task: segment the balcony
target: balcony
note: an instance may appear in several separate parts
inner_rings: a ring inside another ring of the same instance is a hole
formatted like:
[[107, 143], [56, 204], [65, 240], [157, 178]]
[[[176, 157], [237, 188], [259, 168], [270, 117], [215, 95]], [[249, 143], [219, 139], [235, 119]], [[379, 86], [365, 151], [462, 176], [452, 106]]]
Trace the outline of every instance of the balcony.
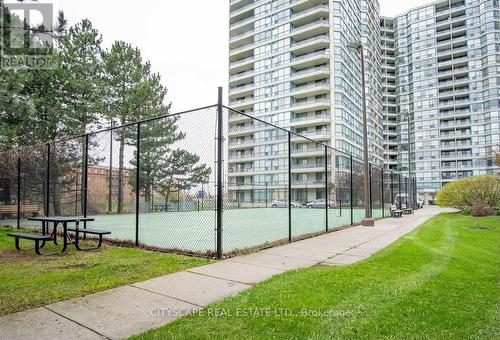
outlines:
[[324, 99], [317, 99], [309, 100], [293, 103], [291, 105], [291, 110], [296, 113], [307, 112], [314, 109], [315, 110], [326, 109], [330, 108], [331, 102], [330, 103], [330, 98], [326, 98]]
[[330, 90], [330, 84], [329, 80], [324, 82], [312, 83], [306, 85], [298, 86], [295, 87], [290, 90], [290, 94], [295, 97], [308, 96], [312, 96], [325, 93], [326, 92]]
[[258, 5], [260, 1], [252, 1], [252, 2], [248, 4], [231, 11], [230, 17], [233, 18], [239, 15], [241, 15], [254, 8]]
[[468, 168], [472, 168], [473, 166], [472, 162], [467, 162], [463, 163], [459, 162], [457, 165], [458, 170], [459, 169]]
[[244, 64], [248, 63], [254, 60], [256, 58], [253, 56], [249, 56], [251, 57], [248, 57], [240, 59], [233, 61], [230, 63], [230, 67], [233, 68], [241, 65]]
[[235, 61], [231, 61], [229, 66], [230, 73], [234, 74], [243, 72], [251, 70], [254, 68], [254, 63], [255, 57], [252, 55]]
[[256, 143], [254, 139], [249, 139], [249, 140], [231, 141], [228, 143], [228, 147], [234, 149], [242, 148], [252, 146]]
[[230, 5], [232, 8], [237, 7], [236, 9], [242, 8], [243, 7], [251, 3], [257, 2], [260, 0], [230, 0]]
[[442, 153], [441, 156], [441, 158], [445, 159], [450, 158], [455, 158], [456, 156], [456, 154], [454, 153]]
[[232, 159], [233, 160], [240, 162], [243, 160], [248, 160], [256, 158], [254, 157], [256, 156], [252, 153], [247, 153], [243, 154], [230, 154], [229, 157], [229, 161], [230, 163]]
[[[236, 22], [230, 24], [230, 29], [231, 31], [239, 29], [247, 28], [250, 28], [255, 20], [255, 17], [252, 16], [250, 17], [240, 21], [236, 21]], [[248, 27], [247, 26], [248, 24]]]
[[468, 72], [468, 67], [466, 66], [464, 67], [458, 67], [451, 69], [442, 70], [438, 70], [438, 76], [442, 76], [450, 74], [459, 73], [463, 73], [461, 74]]
[[236, 109], [243, 109], [251, 107], [254, 103], [256, 99], [252, 96], [253, 97], [250, 97], [242, 99], [234, 100], [230, 102], [230, 106]]
[[233, 124], [240, 123], [250, 121], [253, 119], [249, 117], [241, 114], [230, 114], [228, 120], [228, 122], [235, 123]]
[[291, 51], [295, 54], [302, 54], [311, 53], [316, 51], [320, 49], [325, 49], [329, 48], [330, 44], [330, 38], [328, 34], [323, 34], [314, 37], [298, 41], [292, 42], [291, 47]]
[[319, 18], [325, 18], [329, 17], [329, 6], [324, 4], [321, 4], [316, 6], [297, 12], [296, 12], [291, 15], [291, 20], [292, 24], [297, 24], [295, 25], [301, 24], [305, 22], [305, 20], [310, 20], [310, 17], [313, 16]]
[[320, 130], [313, 130], [309, 131], [297, 132], [298, 135], [292, 135], [292, 140], [295, 142], [305, 141], [306, 140], [302, 137], [306, 137], [312, 139], [318, 138], [319, 139], [329, 138], [331, 134], [331, 130], [329, 129], [324, 129]]
[[256, 127], [252, 124], [249, 124], [244, 126], [240, 126], [234, 125], [229, 127], [228, 132], [232, 137], [239, 134], [248, 134], [253, 131]]
[[234, 168], [229, 168], [228, 171], [231, 174], [252, 174], [254, 171], [253, 167], [246, 167], [240, 168], [242, 167], [238, 167]]
[[229, 92], [230, 100], [234, 98], [231, 97], [238, 96], [242, 97], [245, 96], [250, 96], [253, 94], [253, 90], [255, 86], [254, 82], [249, 84], [247, 84], [230, 88]]
[[300, 148], [292, 149], [291, 154], [296, 156], [300, 155], [313, 154], [319, 154], [323, 155], [324, 153], [324, 147], [319, 146], [317, 147]]
[[330, 58], [330, 53], [326, 50], [322, 50], [314, 52], [303, 54], [299, 56], [292, 58], [291, 62], [291, 66], [295, 67], [306, 68], [312, 67], [316, 65], [321, 64], [328, 63]]
[[239, 81], [248, 80], [250, 80], [254, 75], [254, 69], [238, 73], [230, 76], [229, 79], [231, 83], [235, 83]]
[[300, 186], [309, 187], [307, 186], [318, 187], [323, 188], [325, 185], [324, 181], [312, 180], [292, 180], [292, 185], [296, 186]]
[[234, 56], [244, 52], [252, 51], [253, 53], [253, 50], [255, 43], [253, 42], [250, 43], [243, 46], [232, 49], [230, 49], [230, 56]]
[[253, 37], [255, 33], [254, 29], [250, 29], [241, 33], [239, 33], [230, 37], [230, 48], [234, 49], [242, 45], [245, 45], [250, 43], [253, 41]]
[[296, 83], [300, 81], [301, 82], [308, 82], [323, 79], [330, 76], [330, 66], [317, 66], [304, 69], [297, 71], [292, 73], [290, 80]]
[[471, 140], [466, 140], [462, 141], [457, 141], [456, 143], [457, 147], [470, 146], [472, 146], [472, 144]]
[[456, 179], [457, 177], [456, 173], [448, 174], [443, 173], [442, 176], [442, 178], [443, 180]]
[[314, 37], [298, 41], [296, 41], [292, 42], [291, 46], [299, 46], [310, 43], [310, 42], [318, 40], [325, 40], [325, 39], [329, 41], [329, 37], [327, 34], [323, 34]]
[[330, 119], [330, 114], [312, 114], [314, 115], [309, 115], [301, 117], [295, 117], [290, 119], [290, 120], [292, 123], [297, 122], [301, 122], [319, 120]]
[[291, 37], [296, 40], [303, 40], [312, 37], [320, 35], [327, 34], [329, 30], [329, 24], [328, 20], [324, 19], [320, 19], [304, 25], [295, 27], [291, 31]]
[[456, 167], [456, 163], [454, 162], [452, 163], [442, 163], [441, 165], [441, 169], [455, 169]]
[[[321, 162], [311, 162], [313, 163], [297, 164], [292, 164], [292, 171], [297, 169], [306, 170], [312, 170], [316, 171], [319, 169], [324, 170], [325, 168], [325, 163]], [[328, 169], [331, 170], [331, 168], [329, 165]]]

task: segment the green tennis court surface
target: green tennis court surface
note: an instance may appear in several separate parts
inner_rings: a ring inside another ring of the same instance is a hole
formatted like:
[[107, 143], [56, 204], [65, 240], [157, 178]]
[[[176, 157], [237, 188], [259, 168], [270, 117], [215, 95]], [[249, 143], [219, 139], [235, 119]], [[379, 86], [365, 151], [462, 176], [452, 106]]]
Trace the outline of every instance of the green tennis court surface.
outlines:
[[[214, 251], [216, 244], [216, 211], [183, 211], [179, 212], [167, 212], [139, 213], [139, 241], [145, 245], [162, 248], [198, 252]], [[225, 210], [223, 214], [223, 251], [227, 252], [252, 247], [279, 240], [288, 238], [288, 208], [253, 208], [251, 209], [237, 209]], [[109, 238], [121, 240], [135, 240], [135, 214], [124, 214], [122, 215], [106, 215], [90, 216], [95, 218], [95, 222], [90, 222], [90, 228], [103, 229], [113, 231]], [[325, 209], [303, 209], [292, 209], [292, 237], [313, 233], [325, 231]], [[328, 226], [330, 230], [347, 225], [351, 223], [349, 207], [341, 209], [329, 209], [329, 217]], [[358, 224], [364, 216], [364, 209], [356, 207], [353, 211], [353, 221]], [[373, 217], [382, 217], [382, 209], [373, 209]], [[32, 222], [23, 221], [22, 225], [37, 226]], [[9, 221], [5, 224], [15, 224], [15, 221]]]

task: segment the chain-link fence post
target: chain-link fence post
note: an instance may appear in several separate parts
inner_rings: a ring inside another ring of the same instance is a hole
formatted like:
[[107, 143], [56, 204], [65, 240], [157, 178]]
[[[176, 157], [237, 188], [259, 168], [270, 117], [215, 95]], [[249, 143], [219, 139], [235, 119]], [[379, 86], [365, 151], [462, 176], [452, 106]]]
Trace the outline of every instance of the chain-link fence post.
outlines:
[[399, 194], [398, 205], [398, 209], [401, 209], [402, 208], [402, 204], [401, 187], [401, 176], [402, 175], [398, 174], [398, 188]]
[[290, 243], [292, 240], [292, 174], [291, 167], [292, 163], [291, 154], [291, 133], [292, 132], [288, 131], [288, 183], [288, 191], [289, 189], [288, 196], [288, 239]]
[[408, 178], [406, 177], [404, 177], [404, 183], [405, 187], [404, 185], [405, 191], [405, 204], [407, 208], [409, 208], [409, 204], [408, 189]]
[[381, 196], [382, 214], [382, 218], [386, 217], [385, 216], [385, 210], [384, 193], [384, 170], [382, 167], [381, 172]]
[[391, 199], [391, 205], [394, 205], [394, 186], [393, 173], [391, 170], [390, 175], [390, 183]]
[[329, 203], [330, 199], [329, 197], [328, 174], [328, 149], [326, 145], [324, 147], [324, 156], [325, 158], [324, 163], [325, 163], [324, 167], [325, 187], [324, 186], [325, 194], [325, 231], [328, 232], [328, 215]]
[[139, 217], [140, 201], [139, 203], [140, 197], [140, 161], [141, 127], [141, 123], [137, 123], [136, 157], [136, 178], [135, 189], [136, 193], [135, 201], [136, 199], [135, 206], [135, 246], [138, 247], [139, 245]]
[[[372, 198], [373, 200], [372, 193], [372, 165], [373, 164], [369, 163], [368, 171], [368, 175], [369, 185], [368, 189], [369, 196], [368, 201], [370, 213], [370, 217], [374, 216], [373, 215], [373, 205]], [[366, 205], [366, 202], [365, 203]]]
[[46, 205], [45, 210], [46, 208], [45, 215], [48, 216], [50, 215], [49, 209], [50, 207], [50, 173], [51, 153], [51, 144], [47, 142], [47, 160], [46, 181]]
[[222, 220], [223, 206], [222, 168], [223, 162], [223, 94], [223, 90], [220, 86], [218, 89], [217, 116], [217, 197], [216, 208], [217, 212], [216, 223], [216, 246], [217, 258], [221, 259], [223, 254], [222, 242], [223, 218]]
[[353, 172], [353, 157], [354, 156], [350, 155], [350, 221], [351, 223], [349, 224], [353, 225], [354, 224], [353, 213]]
[[[88, 204], [88, 176], [89, 154], [89, 134], [85, 135], [84, 156], [84, 165], [83, 172], [84, 170], [83, 178], [84, 182], [82, 183], [83, 187], [83, 198], [82, 196], [83, 204], [83, 216], [87, 218]], [[86, 221], [84, 221], [84, 230], [86, 227]], [[86, 233], [84, 233], [84, 238], [86, 238]]]
[[109, 153], [109, 165], [108, 184], [108, 213], [112, 213], [112, 195], [113, 173], [113, 146], [114, 120], [111, 120], [111, 125], [109, 145], [110, 152]]
[[20, 229], [21, 207], [21, 201], [20, 197], [21, 193], [21, 160], [19, 156], [17, 158], [17, 229]]
[[418, 207], [417, 201], [418, 197], [417, 192], [417, 181], [415, 176], [413, 179], [413, 185], [414, 205], [414, 207], [415, 211]]

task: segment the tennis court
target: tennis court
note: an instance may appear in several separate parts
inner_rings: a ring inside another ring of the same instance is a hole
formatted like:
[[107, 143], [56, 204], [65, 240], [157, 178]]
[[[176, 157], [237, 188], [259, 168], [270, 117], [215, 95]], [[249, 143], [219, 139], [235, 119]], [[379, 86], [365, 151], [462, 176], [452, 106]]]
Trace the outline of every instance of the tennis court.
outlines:
[[[215, 250], [216, 244], [216, 212], [211, 210], [203, 211], [155, 212], [139, 214], [139, 241], [147, 246], [193, 252], [210, 252]], [[253, 247], [288, 238], [288, 208], [250, 208], [248, 209], [233, 209], [225, 210], [223, 214], [223, 251], [228, 252]], [[89, 224], [92, 228], [103, 229], [112, 231], [110, 238], [122, 241], [135, 241], [136, 225], [136, 214], [122, 214], [120, 215], [103, 215], [89, 216], [95, 218], [95, 222]], [[325, 209], [303, 209], [292, 209], [292, 236], [297, 237], [303, 235], [325, 231]], [[350, 210], [348, 207], [329, 209], [328, 230], [351, 224]], [[353, 223], [359, 223], [364, 216], [364, 209], [356, 207], [353, 211]], [[38, 227], [39, 225], [23, 219], [20, 224], [24, 227]], [[0, 224], [16, 226], [16, 220], [3, 220]], [[373, 217], [382, 217], [382, 209], [373, 209]]]
[[[171, 249], [177, 249], [200, 252], [215, 250], [216, 238], [215, 228], [216, 216], [215, 211], [187, 211], [185, 212], [173, 212], [141, 213], [139, 219], [139, 241], [149, 246]], [[254, 209], [236, 209], [223, 211], [223, 248], [225, 252], [261, 245], [266, 243], [288, 238], [288, 210], [277, 208], [258, 208]], [[320, 232], [325, 230], [325, 211], [321, 209], [292, 209], [292, 233], [294, 237], [306, 234]], [[96, 220], [92, 226], [112, 231], [112, 238], [123, 240], [135, 240], [135, 214], [127, 215], [106, 215], [94, 216]], [[350, 209], [329, 209], [329, 230], [350, 224]], [[364, 216], [364, 209], [353, 209], [353, 220], [358, 223]], [[382, 215], [379, 213], [373, 215]]]

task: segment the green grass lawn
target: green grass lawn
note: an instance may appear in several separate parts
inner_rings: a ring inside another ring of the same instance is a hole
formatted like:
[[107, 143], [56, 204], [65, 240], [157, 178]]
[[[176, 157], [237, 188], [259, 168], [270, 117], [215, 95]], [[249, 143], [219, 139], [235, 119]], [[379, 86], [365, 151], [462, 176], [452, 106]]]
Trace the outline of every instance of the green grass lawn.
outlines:
[[[33, 241], [21, 240], [21, 249], [27, 249], [20, 252], [15, 250], [14, 239], [6, 235], [14, 229], [0, 227], [0, 315], [16, 312], [62, 300], [85, 295], [110, 288], [140, 281], [197, 266], [208, 264], [210, 260], [148, 251], [139, 249], [109, 246], [103, 246], [100, 251], [82, 252], [77, 252], [72, 245], [68, 246], [68, 254], [49, 256], [39, 256], [35, 254]], [[50, 252], [61, 248], [53, 245], [42, 251]]]
[[[136, 339], [239, 339], [243, 338], [262, 339], [270, 338], [289, 339], [381, 338], [450, 339], [466, 338], [485, 339], [498, 339], [500, 335], [500, 217], [480, 218], [480, 228], [476, 228], [476, 219], [458, 214], [442, 214], [432, 219], [395, 243], [366, 260], [353, 265], [342, 267], [317, 267], [284, 273], [258, 285], [247, 291], [209, 306], [201, 313], [185, 317], [161, 328], [138, 335]], [[253, 316], [241, 316], [253, 312]]]

